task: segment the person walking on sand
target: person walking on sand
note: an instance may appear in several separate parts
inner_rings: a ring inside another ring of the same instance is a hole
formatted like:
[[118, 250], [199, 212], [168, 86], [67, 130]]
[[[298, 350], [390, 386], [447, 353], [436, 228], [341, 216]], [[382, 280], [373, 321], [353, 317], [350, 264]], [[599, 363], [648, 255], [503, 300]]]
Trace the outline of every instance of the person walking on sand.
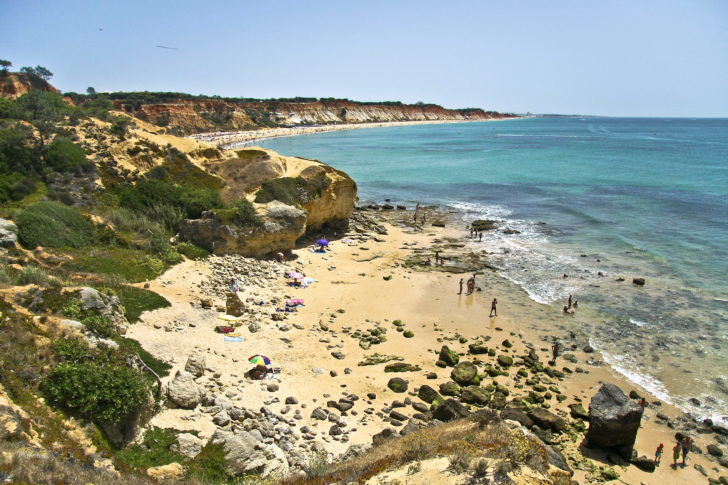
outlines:
[[479, 239], [479, 242], [482, 242], [482, 239], [483, 235], [481, 231], [478, 235]]
[[679, 458], [681, 453], [682, 447], [680, 442], [678, 442], [673, 448], [673, 468], [677, 469], [677, 461]]
[[571, 309], [572, 307], [572, 295], [570, 294], [568, 298], [568, 308]]
[[664, 450], [664, 446], [661, 442], [656, 450], [655, 455], [655, 465], [658, 466], [660, 465], [661, 459]]
[[475, 288], [475, 281], [473, 277], [472, 277], [468, 279], [467, 284], [467, 293], [465, 294], [469, 295], [472, 294]]
[[490, 312], [489, 317], [497, 316], [497, 300], [498, 299], [494, 298], [491, 304], [491, 308]]
[[463, 278], [460, 278], [459, 283], [459, 290], [458, 295], [462, 294], [463, 286]]
[[686, 467], [686, 462], [687, 456], [691, 449], [692, 444], [692, 440], [689, 436], [685, 436], [682, 441], [681, 445], [682, 451], [682, 467]]
[[556, 360], [557, 356], [558, 358], [559, 352], [559, 346], [558, 342], [555, 342], [552, 346], [552, 353], [553, 359], [552, 361], [555, 366]]

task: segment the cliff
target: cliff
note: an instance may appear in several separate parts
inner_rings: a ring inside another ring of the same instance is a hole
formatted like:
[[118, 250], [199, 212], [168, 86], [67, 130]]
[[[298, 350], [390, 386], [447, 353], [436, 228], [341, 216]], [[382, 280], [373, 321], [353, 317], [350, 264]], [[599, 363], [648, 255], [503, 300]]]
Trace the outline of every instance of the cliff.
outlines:
[[194, 98], [174, 99], [157, 102], [134, 102], [123, 97], [125, 93], [113, 93], [115, 108], [156, 125], [165, 127], [174, 134], [187, 134], [223, 130], [237, 130], [296, 125], [383, 122], [412, 121], [490, 120], [515, 117], [511, 114], [506, 114], [474, 108], [454, 110], [431, 104], [408, 105], [394, 102], [366, 103], [343, 100], [328, 100], [286, 101], [282, 100], [250, 101], [227, 99]]
[[43, 79], [37, 76], [18, 72], [0, 72], [0, 97], [11, 99], [15, 99], [33, 89], [52, 92], [59, 92], [58, 90]]

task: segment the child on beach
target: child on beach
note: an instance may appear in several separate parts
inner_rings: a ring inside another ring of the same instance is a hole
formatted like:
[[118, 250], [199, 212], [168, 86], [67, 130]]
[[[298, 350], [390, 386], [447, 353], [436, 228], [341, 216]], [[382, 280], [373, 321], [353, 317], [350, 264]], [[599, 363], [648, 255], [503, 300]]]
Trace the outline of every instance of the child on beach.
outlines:
[[673, 448], [673, 460], [674, 460], [673, 464], [673, 468], [677, 468], [677, 460], [679, 459], [682, 449], [681, 443], [679, 441]]
[[658, 466], [660, 465], [662, 454], [663, 454], [664, 446], [661, 442], [656, 450], [655, 455], [655, 465]]

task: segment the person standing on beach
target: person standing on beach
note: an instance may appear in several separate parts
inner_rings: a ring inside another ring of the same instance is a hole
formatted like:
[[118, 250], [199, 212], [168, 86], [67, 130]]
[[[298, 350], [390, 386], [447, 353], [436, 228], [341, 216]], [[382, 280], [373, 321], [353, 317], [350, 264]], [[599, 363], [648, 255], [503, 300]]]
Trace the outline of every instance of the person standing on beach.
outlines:
[[674, 462], [673, 464], [673, 468], [677, 469], [677, 460], [679, 459], [682, 448], [681, 444], [679, 441], [673, 448], [673, 458]]
[[475, 288], [475, 281], [473, 277], [472, 277], [468, 279], [467, 284], [467, 293], [465, 294], [469, 295], [472, 294]]
[[481, 231], [478, 235], [479, 239], [479, 242], [482, 242], [482, 239], [483, 235]]
[[552, 361], [555, 366], [556, 360], [557, 356], [558, 358], [559, 352], [559, 346], [558, 342], [555, 342], [552, 346], [552, 351], [553, 359]]
[[686, 467], [686, 462], [687, 456], [690, 450], [691, 450], [692, 442], [691, 438], [689, 436], [685, 436], [682, 441], [681, 443], [682, 453], [682, 467]]
[[460, 278], [459, 283], [459, 290], [458, 295], [462, 294], [463, 286], [463, 278]]
[[496, 309], [497, 304], [497, 300], [495, 297], [492, 302], [489, 317], [497, 316], [497, 307]]
[[664, 446], [661, 442], [656, 450], [655, 455], [655, 465], [658, 466], [660, 465], [661, 459], [664, 450]]
[[572, 307], [572, 295], [570, 294], [568, 298], [568, 308], [571, 309]]

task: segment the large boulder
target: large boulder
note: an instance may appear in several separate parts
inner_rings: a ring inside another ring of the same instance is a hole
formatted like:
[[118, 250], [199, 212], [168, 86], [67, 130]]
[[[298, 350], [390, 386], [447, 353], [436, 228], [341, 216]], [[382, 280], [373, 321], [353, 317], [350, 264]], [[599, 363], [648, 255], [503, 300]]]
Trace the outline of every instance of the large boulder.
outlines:
[[528, 416], [535, 424], [541, 428], [555, 432], [562, 432], [566, 427], [566, 421], [562, 418], [543, 408], [535, 408], [528, 412]]
[[460, 386], [456, 382], [448, 381], [439, 385], [439, 389], [441, 394], [447, 396], [459, 396], [461, 392]]
[[188, 358], [185, 365], [185, 371], [190, 373], [196, 377], [200, 377], [204, 374], [206, 367], [206, 362], [205, 355], [199, 352], [193, 352]]
[[450, 350], [448, 346], [443, 345], [439, 354], [439, 360], [444, 362], [448, 366], [455, 366], [459, 361], [459, 355], [454, 351]]
[[430, 403], [436, 400], [443, 400], [442, 396], [434, 389], [428, 385], [424, 385], [419, 388], [418, 393], [418, 397], [425, 402]]
[[403, 393], [407, 391], [408, 387], [408, 381], [398, 377], [396, 377], [389, 380], [388, 385], [387, 383], [388, 388], [397, 393]]
[[194, 409], [199, 403], [202, 396], [202, 392], [200, 388], [194, 380], [194, 376], [190, 373], [185, 371], [178, 371], [173, 379], [167, 384], [167, 396], [170, 401], [179, 407], [185, 409]]
[[448, 399], [439, 405], [433, 412], [433, 418], [445, 422], [467, 417], [471, 414], [468, 408], [455, 399]]
[[16, 247], [17, 243], [17, 233], [18, 229], [16, 225], [12, 222], [8, 220], [0, 218], [0, 247]]
[[487, 405], [491, 398], [491, 395], [487, 393], [484, 389], [478, 386], [472, 385], [463, 388], [461, 394], [460, 398], [463, 402], [477, 405], [482, 406]]
[[263, 444], [245, 430], [235, 433], [218, 429], [213, 435], [210, 440], [213, 444], [222, 445], [225, 455], [224, 467], [226, 472], [234, 477], [245, 474], [257, 474], [264, 478], [272, 478], [277, 479], [285, 477], [289, 472], [289, 465], [283, 451], [277, 446], [273, 444]]
[[586, 438], [589, 447], [596, 448], [609, 448], [613, 449], [626, 460], [632, 459], [632, 451], [643, 413], [643, 408], [629, 398], [616, 386], [612, 384], [604, 384], [592, 399], [589, 408], [589, 427]]
[[196, 436], [190, 433], [181, 433], [177, 435], [177, 442], [171, 446], [171, 451], [190, 459], [195, 458], [201, 451], [204, 445], [204, 442]]
[[170, 480], [174, 482], [180, 481], [184, 476], [186, 472], [185, 467], [178, 463], [175, 462], [165, 465], [148, 468], [146, 472], [149, 477], [157, 481], [165, 481]]
[[457, 383], [463, 386], [473, 385], [479, 383], [477, 367], [471, 362], [466, 361], [456, 364], [451, 373], [451, 378]]

